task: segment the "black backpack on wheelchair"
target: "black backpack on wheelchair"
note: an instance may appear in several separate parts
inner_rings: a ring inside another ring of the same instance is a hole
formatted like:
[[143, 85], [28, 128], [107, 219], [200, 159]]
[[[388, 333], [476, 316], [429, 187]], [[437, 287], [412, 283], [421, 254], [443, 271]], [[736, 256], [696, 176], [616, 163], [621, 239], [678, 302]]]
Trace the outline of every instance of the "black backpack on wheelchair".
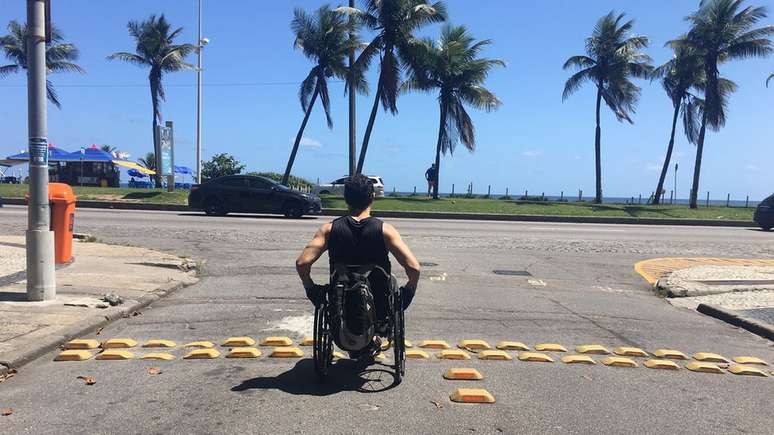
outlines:
[[[316, 307], [314, 325], [314, 357], [315, 367], [321, 378], [326, 376], [333, 357], [333, 343], [343, 350], [355, 352], [365, 349], [372, 343], [375, 335], [386, 336], [394, 350], [395, 370], [396, 383], [400, 381], [405, 372], [405, 331], [403, 311], [399, 290], [390, 285], [391, 275], [379, 266], [371, 265], [364, 266], [334, 265], [330, 283], [320, 304]], [[385, 288], [373, 289], [372, 285], [384, 278]]]

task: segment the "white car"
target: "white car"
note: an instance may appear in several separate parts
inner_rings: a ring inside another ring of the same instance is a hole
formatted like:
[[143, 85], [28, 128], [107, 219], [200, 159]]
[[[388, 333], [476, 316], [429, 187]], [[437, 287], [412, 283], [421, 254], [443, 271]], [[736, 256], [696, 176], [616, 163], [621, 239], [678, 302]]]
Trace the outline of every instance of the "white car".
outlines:
[[[337, 179], [328, 184], [321, 184], [314, 187], [313, 193], [317, 195], [324, 195], [328, 194], [333, 195], [344, 195], [344, 185], [348, 178], [349, 177], [343, 177], [338, 179]], [[367, 176], [372, 182], [374, 186], [375, 196], [378, 197], [384, 197], [384, 185], [381, 177], [375, 176]]]

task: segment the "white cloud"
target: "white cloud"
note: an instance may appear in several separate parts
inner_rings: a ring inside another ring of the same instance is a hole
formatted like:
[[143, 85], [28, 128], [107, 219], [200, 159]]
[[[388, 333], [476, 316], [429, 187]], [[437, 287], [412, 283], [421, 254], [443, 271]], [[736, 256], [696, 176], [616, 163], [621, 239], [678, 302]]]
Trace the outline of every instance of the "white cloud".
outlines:
[[527, 157], [536, 157], [542, 154], [542, 151], [538, 150], [526, 150], [522, 152], [522, 156]]
[[757, 166], [753, 164], [749, 164], [745, 166], [745, 169], [750, 170], [757, 170]]
[[324, 145], [319, 141], [315, 139], [307, 137], [302, 137], [300, 143], [301, 146], [318, 148], [323, 146], [321, 145]]
[[658, 164], [650, 164], [646, 166], [646, 170], [655, 172], [656, 171], [660, 171], [662, 168], [662, 166]]

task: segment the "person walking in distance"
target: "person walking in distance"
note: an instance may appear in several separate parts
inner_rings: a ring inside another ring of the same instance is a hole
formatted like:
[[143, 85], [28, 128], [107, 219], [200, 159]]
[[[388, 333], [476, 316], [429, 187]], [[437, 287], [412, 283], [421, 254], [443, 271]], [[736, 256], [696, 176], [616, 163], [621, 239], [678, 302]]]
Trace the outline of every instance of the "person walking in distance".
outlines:
[[434, 163], [428, 168], [425, 174], [426, 179], [428, 184], [428, 191], [427, 196], [430, 197], [432, 193], [436, 180], [436, 168]]

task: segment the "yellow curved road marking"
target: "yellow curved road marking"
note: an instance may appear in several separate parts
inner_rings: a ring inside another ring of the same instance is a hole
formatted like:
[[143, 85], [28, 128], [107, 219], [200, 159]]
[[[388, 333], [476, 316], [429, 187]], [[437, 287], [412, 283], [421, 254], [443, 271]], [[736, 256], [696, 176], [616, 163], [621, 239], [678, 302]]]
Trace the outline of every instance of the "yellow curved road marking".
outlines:
[[634, 270], [647, 281], [651, 285], [655, 284], [659, 279], [675, 271], [701, 265], [742, 266], [774, 266], [774, 259], [735, 259], [703, 257], [668, 257], [650, 259], [638, 262], [634, 266]]

